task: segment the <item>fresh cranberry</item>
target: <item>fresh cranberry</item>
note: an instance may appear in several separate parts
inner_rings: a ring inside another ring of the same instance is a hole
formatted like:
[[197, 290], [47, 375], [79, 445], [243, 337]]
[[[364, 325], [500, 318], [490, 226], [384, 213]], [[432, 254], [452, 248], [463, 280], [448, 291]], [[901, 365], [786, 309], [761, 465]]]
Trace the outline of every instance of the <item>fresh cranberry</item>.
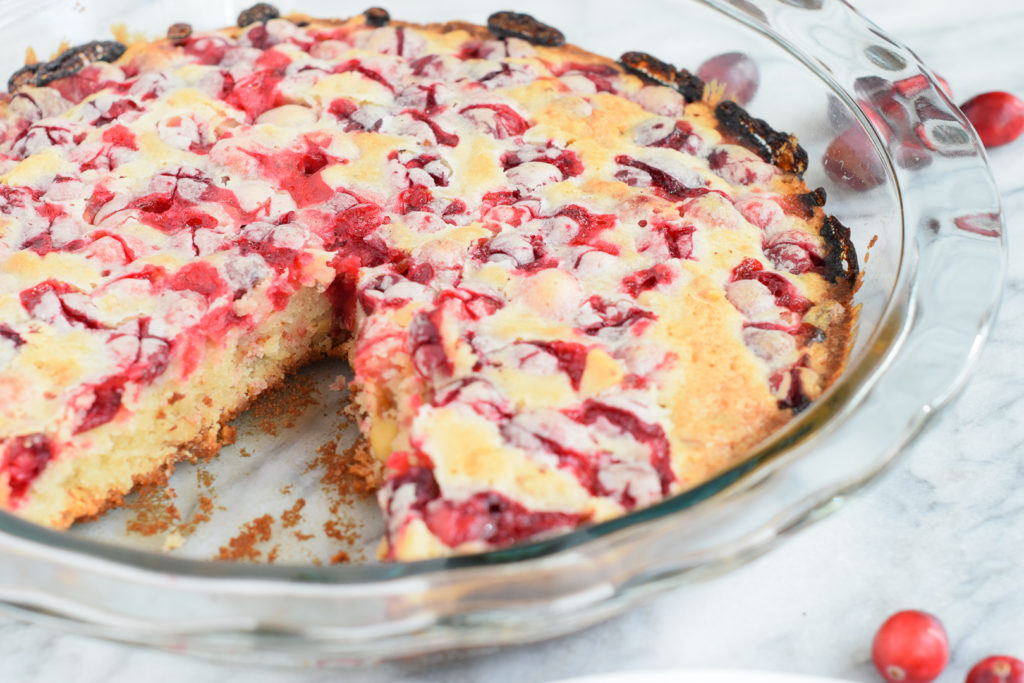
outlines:
[[759, 72], [756, 63], [748, 56], [739, 52], [731, 52], [718, 55], [709, 59], [699, 66], [697, 73], [698, 77], [708, 83], [717, 83], [724, 87], [723, 99], [733, 99], [741, 105], [745, 105], [754, 97], [759, 85]]
[[966, 679], [966, 683], [1024, 683], [1024, 662], [1014, 657], [1006, 655], [995, 655], [986, 658], [977, 663], [969, 672]]
[[1012, 94], [1001, 91], [979, 94], [965, 103], [960, 107], [977, 132], [985, 147], [990, 148], [1006, 144], [1018, 138], [1024, 130], [1024, 102]]
[[[902, 79], [893, 84], [897, 92], [904, 97], [909, 99], [924, 91], [928, 86], [927, 78], [922, 74], [917, 75]], [[947, 81], [942, 77], [936, 74], [935, 77], [939, 85], [947, 95], [951, 98], [953, 97], [951, 89]]]
[[872, 658], [877, 669], [885, 680], [891, 683], [927, 683], [935, 679], [943, 670], [949, 658], [949, 648], [947, 635], [940, 621], [930, 613], [914, 610], [906, 610], [894, 614], [885, 621], [876, 634], [872, 649]]
[[868, 135], [858, 126], [854, 125], [847, 129], [833, 140], [823, 156], [823, 165], [827, 175], [835, 182], [845, 185], [856, 191], [865, 191], [873, 188], [882, 183], [885, 177], [884, 168]]

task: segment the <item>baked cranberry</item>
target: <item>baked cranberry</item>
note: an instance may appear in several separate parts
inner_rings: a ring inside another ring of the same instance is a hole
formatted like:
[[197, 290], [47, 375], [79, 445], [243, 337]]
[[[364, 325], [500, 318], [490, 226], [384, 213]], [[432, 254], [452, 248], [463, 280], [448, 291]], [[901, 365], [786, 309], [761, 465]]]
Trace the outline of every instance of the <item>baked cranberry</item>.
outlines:
[[531, 511], [520, 504], [494, 492], [476, 493], [466, 500], [458, 502], [443, 500], [427, 506], [425, 521], [428, 527], [441, 541], [450, 547], [456, 547], [470, 541], [479, 540], [496, 545], [510, 544], [549, 530], [571, 527], [580, 524], [584, 519], [584, 515], [545, 511]]
[[697, 76], [708, 84], [720, 84], [724, 89], [722, 99], [733, 99], [742, 105], [747, 104], [755, 95], [759, 85], [759, 72], [756, 63], [748, 56], [740, 52], [731, 52], [715, 56], [702, 63], [697, 71]]
[[545, 342], [528, 342], [555, 358], [560, 370], [567, 375], [573, 388], [578, 391], [581, 385], [581, 381], [586, 365], [589, 349], [579, 343], [560, 341], [549, 341]]
[[453, 368], [452, 363], [445, 350], [440, 330], [442, 310], [436, 309], [429, 312], [422, 312], [417, 314], [410, 325], [407, 340], [407, 344], [413, 365], [422, 376], [429, 377], [436, 372], [450, 377]]
[[1024, 130], [1024, 102], [1012, 94], [1004, 91], [995, 91], [978, 95], [964, 103], [961, 108], [978, 134], [985, 147], [989, 148], [1004, 145], [1018, 138]]
[[966, 683], [1024, 683], [1024, 662], [1014, 657], [1006, 655], [994, 655], [981, 660], [971, 669], [966, 678]]
[[671, 282], [674, 277], [674, 273], [669, 267], [664, 264], [658, 264], [648, 269], [640, 270], [622, 279], [623, 290], [636, 299], [642, 292], [656, 287], [662, 284]]
[[93, 429], [109, 422], [116, 416], [121, 406], [125, 380], [120, 377], [112, 377], [93, 387], [92, 391], [94, 396], [93, 403], [85, 412], [73, 433], [78, 434]]
[[10, 342], [13, 343], [16, 349], [21, 347], [25, 342], [23, 338], [12, 328], [6, 324], [0, 324], [0, 338], [6, 339]]
[[932, 615], [922, 611], [908, 610], [895, 613], [886, 620], [875, 635], [872, 648], [872, 660], [883, 678], [890, 683], [927, 683], [939, 676], [948, 661], [949, 648], [947, 635], [940, 621]]
[[509, 106], [502, 104], [475, 104], [464, 107], [459, 110], [459, 114], [466, 116], [478, 123], [498, 139], [502, 139], [522, 135], [531, 125]]
[[2, 463], [2, 469], [8, 472], [9, 482], [12, 498], [17, 499], [24, 495], [31, 484], [42, 471], [48, 461], [52, 458], [53, 452], [51, 442], [45, 434], [39, 433], [12, 438]]
[[833, 140], [824, 153], [823, 164], [825, 172], [833, 181], [847, 186], [854, 190], [865, 191], [873, 188], [882, 183], [885, 177], [884, 169], [873, 144], [864, 130], [855, 125], [848, 128]]

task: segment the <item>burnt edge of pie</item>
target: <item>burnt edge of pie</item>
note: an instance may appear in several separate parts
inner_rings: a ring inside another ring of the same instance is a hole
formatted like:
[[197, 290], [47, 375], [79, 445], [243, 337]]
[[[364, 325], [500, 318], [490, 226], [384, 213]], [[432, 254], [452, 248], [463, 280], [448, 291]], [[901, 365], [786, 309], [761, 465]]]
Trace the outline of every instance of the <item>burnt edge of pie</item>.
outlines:
[[183, 22], [179, 22], [171, 25], [168, 29], [166, 37], [173, 42], [176, 43], [182, 42], [186, 40], [191, 36], [193, 29], [189, 23]]
[[8, 81], [8, 92], [12, 93], [26, 85], [43, 86], [57, 80], [75, 75], [85, 67], [95, 62], [115, 62], [126, 50], [126, 45], [116, 41], [92, 41], [65, 50], [52, 60], [24, 66], [14, 72]]
[[242, 11], [238, 16], [237, 21], [237, 25], [243, 28], [255, 23], [265, 23], [270, 20], [280, 17], [280, 12], [276, 7], [267, 3], [257, 3], [251, 7]]
[[391, 19], [389, 12], [385, 9], [380, 7], [369, 7], [363, 14], [366, 24], [371, 27], [378, 28], [383, 27], [389, 24]]
[[647, 53], [636, 51], [631, 51], [622, 54], [618, 62], [626, 71], [646, 81], [672, 88], [682, 94], [688, 104], [702, 99], [705, 88], [704, 82], [698, 77], [685, 69], [680, 69]]
[[852, 242], [850, 229], [832, 215], [826, 215], [821, 228], [820, 234], [826, 245], [824, 275], [833, 285], [841, 280], [853, 287], [856, 283], [860, 271], [855, 247]]
[[560, 30], [540, 21], [528, 14], [509, 11], [500, 11], [489, 15], [487, 22], [487, 28], [494, 35], [499, 38], [513, 37], [522, 39], [533, 44], [548, 47], [557, 47], [565, 44], [565, 36]]
[[808, 156], [805, 150], [799, 145], [796, 136], [775, 130], [766, 121], [752, 116], [735, 101], [727, 100], [719, 103], [714, 110], [716, 118], [724, 130], [734, 137], [738, 142], [760, 156], [765, 161], [771, 163], [783, 170], [801, 177], [807, 168]]

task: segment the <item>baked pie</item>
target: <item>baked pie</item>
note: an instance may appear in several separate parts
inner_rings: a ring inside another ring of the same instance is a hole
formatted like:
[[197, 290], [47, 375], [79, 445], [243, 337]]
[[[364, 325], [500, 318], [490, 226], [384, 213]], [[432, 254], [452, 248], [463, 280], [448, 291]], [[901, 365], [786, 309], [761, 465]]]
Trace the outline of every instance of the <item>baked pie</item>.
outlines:
[[753, 446], [817, 397], [839, 373], [846, 355], [858, 267], [847, 229], [823, 212], [824, 192], [804, 185], [806, 155], [797, 143], [729, 101], [713, 102], [696, 76], [641, 53], [626, 53], [618, 63], [564, 43], [562, 34], [524, 14], [497, 12], [486, 28], [459, 22], [425, 26], [393, 21], [379, 8], [345, 21], [289, 16], [263, 3], [243, 13], [237, 27], [200, 34], [178, 23], [160, 41], [90, 43], [14, 73], [0, 122], [0, 508], [58, 529], [101, 510], [139, 481], [191, 454], [217, 450], [220, 427], [293, 369], [324, 354], [345, 353], [350, 361], [362, 435], [386, 472], [378, 497], [388, 524], [383, 556], [402, 561], [486, 550], [611, 518], [687, 489], [743, 459]]

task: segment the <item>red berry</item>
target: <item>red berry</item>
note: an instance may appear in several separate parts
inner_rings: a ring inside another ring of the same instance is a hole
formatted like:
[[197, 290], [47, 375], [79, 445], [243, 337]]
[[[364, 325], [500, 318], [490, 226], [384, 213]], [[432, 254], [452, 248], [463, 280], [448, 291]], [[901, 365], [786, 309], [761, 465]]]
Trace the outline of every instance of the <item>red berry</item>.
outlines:
[[998, 146], [1014, 141], [1024, 130], [1024, 102], [1012, 94], [1001, 91], [995, 91], [978, 95], [963, 104], [961, 108], [977, 132], [984, 145], [989, 148]]
[[698, 68], [697, 76], [707, 83], [717, 83], [724, 88], [722, 99], [732, 98], [741, 105], [747, 104], [754, 96], [759, 85], [759, 72], [756, 63], [748, 56], [739, 52], [731, 52], [715, 56], [707, 60]]
[[857, 191], [866, 191], [882, 183], [885, 177], [883, 165], [868, 135], [859, 126], [853, 125], [834, 139], [827, 149], [823, 157], [824, 170], [834, 182], [843, 184]]
[[1014, 657], [1005, 655], [994, 655], [986, 658], [976, 664], [967, 675], [966, 683], [1024, 683], [1024, 662]]
[[948, 661], [949, 653], [948, 639], [942, 624], [936, 617], [922, 611], [908, 610], [892, 614], [876, 633], [872, 649], [872, 658], [877, 669], [885, 680], [891, 683], [927, 683], [939, 676]]

